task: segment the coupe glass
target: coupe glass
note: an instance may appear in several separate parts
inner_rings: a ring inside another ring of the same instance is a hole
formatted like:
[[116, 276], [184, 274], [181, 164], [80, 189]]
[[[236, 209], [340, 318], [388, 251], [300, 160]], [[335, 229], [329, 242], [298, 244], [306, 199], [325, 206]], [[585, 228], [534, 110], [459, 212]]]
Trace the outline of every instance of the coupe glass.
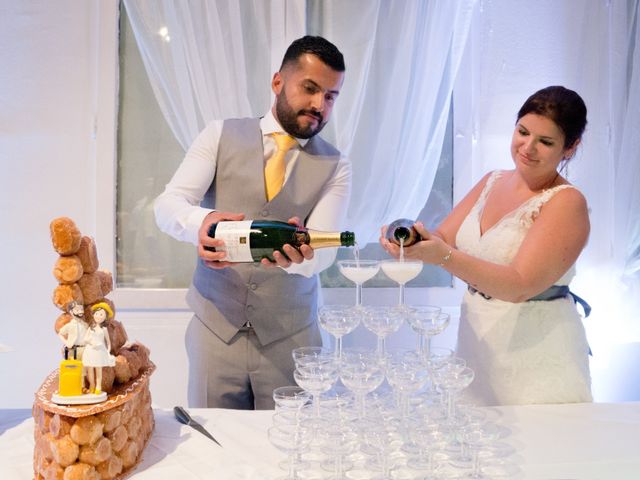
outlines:
[[375, 352], [371, 351], [347, 350], [343, 355], [340, 368], [340, 378], [345, 387], [352, 391], [355, 399], [357, 413], [360, 420], [364, 419], [365, 415], [365, 403], [366, 395], [377, 389], [383, 382], [385, 378], [384, 370], [377, 360]]
[[445, 426], [433, 423], [416, 422], [409, 427], [411, 440], [418, 446], [418, 455], [413, 457], [408, 460], [407, 465], [412, 468], [417, 470], [421, 470], [420, 480], [430, 480], [442, 477], [436, 475], [436, 469], [437, 459], [444, 460], [447, 456], [444, 451], [453, 433], [453, 432]]
[[417, 392], [426, 385], [430, 377], [429, 374], [417, 352], [400, 350], [393, 352], [386, 357], [385, 371], [387, 380], [396, 393], [399, 400], [400, 411], [402, 424], [406, 426], [409, 415], [409, 396]]
[[294, 371], [294, 379], [298, 385], [311, 394], [315, 420], [319, 421], [321, 416], [320, 413], [320, 394], [329, 391], [337, 379], [339, 373], [338, 364], [332, 354], [331, 357], [319, 357], [315, 362], [308, 361], [303, 365], [299, 365]]
[[298, 480], [296, 461], [296, 456], [309, 444], [311, 437], [309, 430], [302, 427], [298, 424], [279, 424], [269, 428], [267, 433], [269, 440], [274, 446], [287, 455], [288, 460], [287, 465], [288, 475], [280, 480]]
[[329, 457], [321, 464], [323, 468], [332, 472], [332, 476], [327, 480], [346, 480], [345, 474], [345, 470], [352, 467], [352, 462], [346, 461], [346, 457], [355, 451], [359, 444], [357, 434], [339, 423], [328, 426], [320, 432], [321, 445], [320, 449]]
[[418, 334], [418, 350], [423, 358], [429, 358], [431, 349], [431, 338], [443, 332], [449, 324], [450, 316], [445, 313], [441, 313], [441, 308], [436, 306], [414, 306], [411, 311], [407, 313], [407, 321], [413, 331]]
[[385, 342], [387, 336], [398, 331], [404, 320], [403, 315], [396, 308], [385, 306], [372, 306], [364, 309], [362, 322], [366, 328], [377, 336], [377, 346], [376, 350], [379, 359], [384, 358], [386, 350]]
[[309, 363], [313, 364], [323, 359], [327, 359], [332, 360], [333, 354], [330, 350], [319, 346], [306, 346], [302, 347], [299, 347], [292, 350], [292, 357], [296, 367], [303, 366]]
[[352, 332], [357, 327], [360, 322], [360, 316], [351, 306], [343, 305], [327, 305], [320, 308], [318, 315], [320, 326], [323, 328], [335, 338], [335, 355], [339, 360], [342, 356], [342, 337]]
[[435, 383], [439, 389], [444, 392], [447, 403], [447, 423], [454, 425], [458, 422], [455, 413], [455, 399], [458, 394], [470, 385], [474, 378], [474, 371], [470, 368], [465, 366], [466, 362], [462, 359], [458, 357], [452, 357], [445, 362], [438, 368], [433, 371]]
[[404, 260], [402, 261], [392, 260], [381, 261], [380, 266], [385, 275], [396, 282], [399, 286], [399, 299], [398, 308], [405, 311], [407, 308], [405, 302], [405, 284], [419, 275], [423, 268], [423, 264], [421, 261], [413, 260]]
[[380, 266], [379, 262], [375, 260], [340, 260], [338, 263], [339, 269], [342, 275], [356, 284], [356, 297], [355, 308], [362, 308], [362, 284], [376, 275], [379, 270]]
[[393, 464], [392, 455], [399, 449], [402, 444], [402, 436], [399, 430], [395, 427], [385, 422], [377, 422], [371, 421], [363, 431], [363, 437], [364, 441], [363, 450], [372, 452], [379, 461], [378, 467], [382, 472], [369, 480], [388, 480], [392, 478], [391, 471]]
[[463, 429], [461, 437], [463, 443], [472, 455], [472, 470], [467, 474], [466, 478], [481, 480], [490, 479], [494, 477], [486, 475], [481, 468], [481, 457], [480, 453], [484, 449], [490, 448], [492, 444], [496, 442], [500, 435], [500, 428], [492, 423], [488, 422], [473, 428]]
[[398, 413], [395, 421], [400, 427], [403, 439], [402, 451], [411, 454], [418, 452], [418, 447], [412, 440], [409, 435], [409, 430], [411, 425], [414, 421], [410, 416], [410, 397], [424, 387], [427, 383], [430, 377], [428, 372], [418, 353], [413, 351], [396, 351], [386, 357], [385, 373], [388, 383], [392, 387], [398, 402]]
[[275, 404], [275, 410], [289, 410], [298, 411], [311, 400], [311, 395], [301, 387], [297, 386], [282, 386], [273, 390], [273, 397]]

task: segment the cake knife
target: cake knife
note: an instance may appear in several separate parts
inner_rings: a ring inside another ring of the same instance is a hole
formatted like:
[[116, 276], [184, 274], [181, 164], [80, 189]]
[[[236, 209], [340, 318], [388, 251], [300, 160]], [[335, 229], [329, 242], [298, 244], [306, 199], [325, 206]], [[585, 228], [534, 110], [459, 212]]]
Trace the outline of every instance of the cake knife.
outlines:
[[201, 424], [194, 420], [184, 408], [180, 406], [174, 406], [174, 414], [177, 420], [181, 423], [191, 427], [198, 431], [212, 440], [217, 444], [222, 447], [222, 446]]

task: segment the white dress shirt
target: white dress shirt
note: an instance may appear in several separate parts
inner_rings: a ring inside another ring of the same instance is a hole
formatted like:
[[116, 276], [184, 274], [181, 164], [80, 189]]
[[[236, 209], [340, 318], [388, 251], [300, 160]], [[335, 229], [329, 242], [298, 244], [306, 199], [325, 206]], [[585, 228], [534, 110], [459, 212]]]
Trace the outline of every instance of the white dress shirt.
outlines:
[[[192, 144], [181, 164], [161, 195], [155, 200], [154, 208], [157, 225], [162, 231], [179, 240], [198, 245], [198, 231], [204, 219], [212, 210], [200, 207], [200, 203], [214, 180], [219, 142], [222, 131], [223, 120], [216, 120], [209, 123]], [[310, 229], [322, 231], [341, 231], [345, 228], [344, 224], [351, 190], [351, 163], [343, 157], [339, 160], [334, 176], [325, 184], [319, 200], [309, 216], [305, 226]], [[301, 274], [308, 277], [323, 270], [333, 263], [336, 253], [336, 248], [323, 248], [315, 251], [314, 259], [298, 264], [293, 264], [285, 271]], [[271, 134], [283, 131], [270, 110], [260, 121], [260, 127], [263, 135], [264, 155], [265, 163], [274, 153], [276, 146]], [[285, 183], [299, 155], [300, 147], [294, 145], [286, 156]], [[301, 146], [306, 145], [307, 139], [296, 139]]]

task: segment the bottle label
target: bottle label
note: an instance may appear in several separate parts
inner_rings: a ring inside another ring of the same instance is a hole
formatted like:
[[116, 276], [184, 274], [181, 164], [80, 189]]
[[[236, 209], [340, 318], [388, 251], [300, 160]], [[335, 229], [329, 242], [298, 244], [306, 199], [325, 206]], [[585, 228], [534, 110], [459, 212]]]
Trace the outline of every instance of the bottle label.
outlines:
[[253, 262], [253, 258], [251, 254], [250, 243], [250, 236], [252, 220], [246, 221], [224, 221], [217, 224], [215, 232], [215, 238], [223, 240], [225, 244], [224, 247], [216, 247], [216, 250], [226, 251], [228, 256], [222, 261], [237, 262]]

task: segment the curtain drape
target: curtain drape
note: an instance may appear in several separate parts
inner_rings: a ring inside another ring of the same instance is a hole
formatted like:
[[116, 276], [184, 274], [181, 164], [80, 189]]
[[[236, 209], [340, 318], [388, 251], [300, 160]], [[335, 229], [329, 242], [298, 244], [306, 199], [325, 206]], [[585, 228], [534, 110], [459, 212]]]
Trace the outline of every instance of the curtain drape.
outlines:
[[353, 160], [354, 189], [347, 223], [355, 230], [361, 242], [377, 240], [380, 225], [401, 217], [415, 218], [424, 206], [429, 195], [440, 159], [454, 84], [468, 36], [475, 0], [445, 1], [402, 1], [345, 2], [338, 0], [320, 1], [321, 14], [313, 17], [319, 20], [312, 28], [336, 42], [344, 51], [347, 61], [347, 81], [335, 108], [335, 117], [328, 127], [339, 148]]
[[270, 106], [270, 80], [290, 42], [310, 30], [331, 40], [344, 52], [347, 68], [346, 79], [331, 120], [322, 134], [352, 160], [354, 173], [353, 194], [348, 216], [349, 228], [355, 230], [360, 244], [376, 240], [380, 225], [402, 216], [415, 218], [427, 200], [439, 162], [455, 77], [464, 49], [475, 0], [447, 1], [410, 0], [399, 2], [376, 0], [307, 2], [313, 7], [306, 15], [307, 1], [193, 1], [165, 0], [151, 3], [143, 0], [124, 1], [154, 91], [162, 110], [181, 145], [186, 148], [209, 120], [221, 118], [262, 115]]
[[277, 70], [283, 53], [290, 42], [304, 34], [304, 2], [288, 2], [284, 0], [213, 0], [159, 0], [151, 2], [144, 0], [123, 0], [153, 90], [163, 114], [181, 146], [186, 150], [198, 134], [211, 119], [261, 115], [269, 108], [271, 75]]
[[617, 78], [621, 88], [619, 91], [621, 100], [620, 121], [613, 124], [612, 132], [620, 139], [613, 141], [616, 177], [615, 186], [616, 204], [633, 206], [637, 208], [620, 208], [615, 210], [616, 220], [615, 232], [616, 236], [615, 249], [625, 278], [630, 280], [634, 278], [637, 283], [640, 279], [640, 207], [640, 137], [638, 133], [640, 129], [640, 8], [638, 0], [620, 5], [613, 12], [619, 26], [618, 32], [620, 44], [614, 46], [616, 52], [620, 52], [620, 57], [623, 63]]
[[[614, 2], [611, 7], [612, 35], [610, 50], [613, 65], [611, 107], [611, 156], [613, 160], [612, 209], [611, 248], [612, 262], [607, 290], [609, 294], [608, 311], [615, 314], [615, 338], [621, 342], [640, 341], [640, 135], [640, 40], [640, 2], [636, 0]], [[602, 326], [602, 331], [608, 327]]]

